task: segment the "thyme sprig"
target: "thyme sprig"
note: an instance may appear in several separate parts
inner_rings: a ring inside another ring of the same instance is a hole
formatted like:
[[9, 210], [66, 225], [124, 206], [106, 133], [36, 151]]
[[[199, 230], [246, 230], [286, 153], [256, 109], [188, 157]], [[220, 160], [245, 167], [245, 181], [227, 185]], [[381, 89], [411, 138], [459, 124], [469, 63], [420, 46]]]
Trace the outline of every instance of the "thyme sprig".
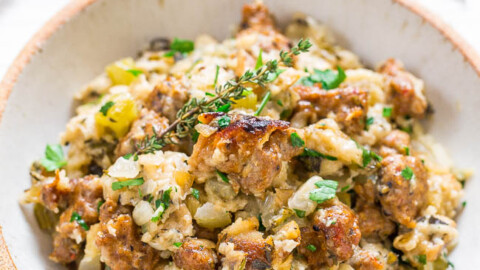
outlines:
[[306, 40], [300, 40], [297, 45], [292, 48], [288, 51], [281, 51], [279, 60], [271, 60], [267, 62], [253, 71], [248, 70], [236, 80], [231, 80], [222, 85], [215, 85], [215, 95], [210, 98], [205, 97], [201, 98], [191, 98], [177, 113], [177, 119], [166, 129], [159, 134], [155, 133], [151, 136], [146, 136], [142, 142], [137, 147], [137, 152], [133, 155], [152, 153], [160, 149], [169, 144], [173, 144], [177, 143], [179, 139], [189, 136], [197, 123], [197, 117], [203, 113], [217, 111], [221, 108], [224, 108], [237, 100], [244, 98], [243, 93], [249, 91], [246, 85], [255, 84], [264, 87], [268, 83], [274, 81], [282, 71], [278, 69], [279, 63], [290, 68], [293, 64], [293, 57], [303, 52], [307, 52], [312, 45], [307, 38]]

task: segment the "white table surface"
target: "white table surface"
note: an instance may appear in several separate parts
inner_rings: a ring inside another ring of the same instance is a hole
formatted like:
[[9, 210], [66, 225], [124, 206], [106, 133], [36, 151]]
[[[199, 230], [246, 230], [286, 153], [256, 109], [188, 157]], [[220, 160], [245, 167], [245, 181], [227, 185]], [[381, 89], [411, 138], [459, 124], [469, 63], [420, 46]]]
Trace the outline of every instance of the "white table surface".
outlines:
[[[70, 1], [68, 0], [0, 0], [0, 78], [2, 77], [16, 56], [34, 33], [54, 14]], [[445, 21], [451, 25], [472, 45], [480, 52], [480, 0], [416, 0], [438, 15]]]

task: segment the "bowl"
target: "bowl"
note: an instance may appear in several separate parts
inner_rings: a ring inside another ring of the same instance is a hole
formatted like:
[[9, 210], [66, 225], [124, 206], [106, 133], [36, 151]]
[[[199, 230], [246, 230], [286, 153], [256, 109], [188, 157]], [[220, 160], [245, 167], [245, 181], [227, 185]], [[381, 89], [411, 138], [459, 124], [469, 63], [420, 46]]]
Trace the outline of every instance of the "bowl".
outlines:
[[[39, 229], [33, 216], [31, 207], [18, 205], [19, 197], [30, 184], [28, 170], [30, 163], [42, 155], [45, 144], [57, 142], [58, 137], [72, 113], [72, 96], [79, 88], [100, 73], [108, 63], [126, 56], [133, 56], [155, 37], [172, 37], [193, 38], [200, 33], [208, 33], [219, 39], [229, 36], [233, 25], [239, 22], [241, 6], [248, 1], [222, 0], [78, 0], [72, 2], [46, 24], [31, 40], [15, 61], [0, 84], [0, 173], [2, 181], [0, 192], [0, 223], [11, 257], [19, 269], [62, 269], [47, 259], [51, 249], [51, 238]], [[428, 97], [435, 110], [434, 117], [424, 125], [447, 149], [458, 167], [478, 169], [477, 155], [480, 151], [480, 145], [477, 141], [480, 125], [477, 115], [480, 102], [480, 58], [459, 36], [436, 18], [412, 2], [405, 0], [298, 0], [294, 1], [266, 0], [266, 4], [276, 16], [280, 25], [285, 25], [295, 12], [303, 12], [328, 25], [334, 32], [340, 44], [358, 54], [366, 65], [371, 67], [390, 57], [400, 58], [410, 70], [426, 82]], [[480, 185], [475, 176], [466, 186], [467, 207], [458, 220], [459, 244], [450, 258], [458, 269], [480, 269], [480, 260], [474, 260], [478, 252], [480, 216], [475, 213], [480, 210], [480, 200], [475, 198], [480, 191]], [[0, 258], [0, 265], [4, 270], [12, 266], [8, 252], [4, 248]], [[5, 246], [0, 238], [0, 248]]]

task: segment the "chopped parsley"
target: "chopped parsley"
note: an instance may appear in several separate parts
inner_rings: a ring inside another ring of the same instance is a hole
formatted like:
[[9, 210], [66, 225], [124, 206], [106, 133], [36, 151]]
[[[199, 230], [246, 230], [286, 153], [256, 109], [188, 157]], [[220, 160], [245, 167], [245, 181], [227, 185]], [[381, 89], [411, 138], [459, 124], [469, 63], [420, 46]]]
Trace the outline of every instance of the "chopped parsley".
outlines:
[[40, 160], [41, 165], [48, 171], [53, 171], [62, 167], [66, 165], [67, 164], [67, 160], [65, 159], [62, 147], [60, 144], [55, 144], [53, 145], [47, 144], [44, 154], [45, 154], [45, 157]]
[[192, 136], [192, 140], [195, 144], [198, 140], [199, 135], [200, 135], [198, 131], [194, 130], [193, 131]]
[[344, 192], [350, 189], [350, 187], [352, 186], [349, 185], [345, 186], [341, 188], [341, 192]]
[[368, 117], [366, 120], [366, 129], [368, 129], [370, 125], [372, 125], [374, 122], [374, 118], [372, 117]]
[[174, 38], [170, 46], [170, 51], [166, 52], [164, 56], [168, 57], [172, 57], [175, 53], [179, 52], [180, 53], [188, 53], [194, 50], [194, 42], [190, 40], [186, 40], [182, 39]]
[[418, 255], [417, 258], [418, 262], [424, 265], [428, 264], [427, 263], [427, 258], [425, 254], [420, 254], [422, 255]]
[[260, 49], [259, 54], [257, 58], [256, 64], [255, 66], [255, 70], [256, 70], [263, 66], [262, 51], [262, 49]]
[[130, 159], [131, 156], [132, 158], [133, 154], [131, 153], [129, 153], [123, 156], [123, 158], [127, 160]]
[[315, 245], [310, 244], [306, 247], [309, 251], [314, 252], [317, 250], [317, 249]]
[[332, 156], [322, 154], [315, 150], [308, 148], [304, 148], [304, 152], [299, 156], [317, 157], [326, 158], [324, 159], [335, 161], [337, 160], [337, 158]]
[[227, 115], [225, 115], [221, 117], [218, 120], [218, 126], [223, 129], [224, 128], [230, 125], [231, 118]]
[[215, 97], [215, 95], [211, 93], [207, 92], [205, 92], [205, 94], [206, 96]]
[[176, 247], [181, 247], [183, 243], [181, 242], [176, 242], [172, 244]]
[[191, 192], [194, 198], [198, 200], [199, 200], [199, 196], [200, 196], [199, 190], [195, 189], [196, 188], [191, 188]]
[[465, 208], [467, 204], [467, 202], [465, 201], [462, 202], [462, 207]]
[[409, 147], [404, 147], [405, 155], [409, 156], [410, 155], [410, 151]]
[[89, 229], [89, 227], [79, 214], [77, 212], [73, 212], [71, 216], [70, 222], [72, 222], [76, 221], [84, 230], [88, 231]]
[[390, 117], [391, 117], [392, 113], [392, 108], [390, 107], [385, 107], [384, 109], [383, 107], [383, 111], [382, 113], [383, 117], [387, 118]]
[[309, 76], [300, 79], [300, 83], [306, 86], [312, 86], [317, 83], [321, 83], [323, 89], [328, 90], [337, 88], [346, 78], [346, 75], [344, 71], [341, 67], [337, 67], [337, 73], [329, 69], [322, 71], [323, 70], [314, 69], [314, 73]]
[[414, 173], [412, 169], [411, 168], [407, 166], [406, 168], [401, 171], [401, 175], [404, 179], [409, 180], [410, 180], [414, 177]]
[[263, 98], [259, 107], [255, 113], [254, 112], [254, 116], [259, 116], [261, 112], [264, 108], [269, 100], [271, 95], [271, 93], [272, 92], [268, 91]]
[[143, 71], [138, 69], [129, 69], [125, 71], [127, 71], [127, 72], [135, 76], [136, 77], [141, 74], [143, 73]]
[[337, 186], [338, 188], [338, 183], [337, 181], [329, 180], [322, 180], [324, 181], [319, 181], [314, 184], [319, 188], [312, 190], [309, 194], [309, 196], [310, 200], [314, 201], [320, 204], [335, 197]]
[[304, 218], [306, 213], [306, 211], [301, 210], [297, 209], [293, 209], [298, 217], [300, 218]]
[[144, 179], [141, 177], [139, 178], [129, 180], [113, 182], [111, 188], [112, 186], [112, 190], [116, 191], [125, 187], [132, 186], [139, 186], [143, 184], [144, 183]]
[[216, 69], [214, 81], [213, 86], [215, 88], [217, 84], [219, 72], [220, 67], [218, 66], [220, 65], [216, 65]]
[[225, 183], [229, 183], [229, 180], [226, 174], [222, 172], [221, 172], [218, 170], [216, 170], [216, 172], [219, 176]]
[[100, 207], [106, 202], [104, 200], [100, 200], [97, 204], [97, 212], [101, 211], [100, 210]]
[[155, 211], [153, 216], [151, 219], [152, 222], [156, 222], [160, 220], [162, 217], [166, 209], [169, 207], [170, 203], [170, 195], [172, 191], [172, 189], [171, 187], [166, 190], [163, 193], [161, 198], [156, 200], [155, 203], [156, 211]]
[[279, 106], [283, 107], [284, 106], [282, 101], [281, 100], [277, 100], [276, 102]]
[[374, 151], [368, 150], [362, 147], [357, 144], [362, 151], [362, 166], [365, 168], [372, 160], [373, 159], [379, 162], [382, 161], [382, 157], [375, 153]]
[[225, 112], [225, 113], [229, 111], [231, 106], [231, 105], [230, 101], [229, 103], [223, 104], [225, 105], [217, 106], [217, 111], [220, 112]]
[[290, 137], [291, 137], [291, 142], [292, 146], [297, 147], [303, 147], [305, 145], [305, 141], [295, 132], [293, 133], [292, 133]]
[[107, 116], [108, 111], [115, 103], [113, 101], [109, 101], [107, 102], [100, 108], [99, 112], [100, 112], [105, 116]]

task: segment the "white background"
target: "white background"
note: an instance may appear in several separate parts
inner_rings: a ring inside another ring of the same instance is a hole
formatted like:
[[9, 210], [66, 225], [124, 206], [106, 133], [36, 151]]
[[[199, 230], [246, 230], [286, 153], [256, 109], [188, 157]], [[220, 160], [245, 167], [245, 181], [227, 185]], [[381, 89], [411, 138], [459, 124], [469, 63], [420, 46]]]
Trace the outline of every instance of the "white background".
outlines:
[[[0, 0], [0, 79], [4, 74], [9, 66], [19, 52], [36, 31], [39, 30], [46, 21], [65, 5], [70, 1], [68, 0]], [[480, 0], [415, 0], [423, 5], [439, 16], [456, 30], [471, 44], [475, 47], [477, 51], [480, 51]]]

